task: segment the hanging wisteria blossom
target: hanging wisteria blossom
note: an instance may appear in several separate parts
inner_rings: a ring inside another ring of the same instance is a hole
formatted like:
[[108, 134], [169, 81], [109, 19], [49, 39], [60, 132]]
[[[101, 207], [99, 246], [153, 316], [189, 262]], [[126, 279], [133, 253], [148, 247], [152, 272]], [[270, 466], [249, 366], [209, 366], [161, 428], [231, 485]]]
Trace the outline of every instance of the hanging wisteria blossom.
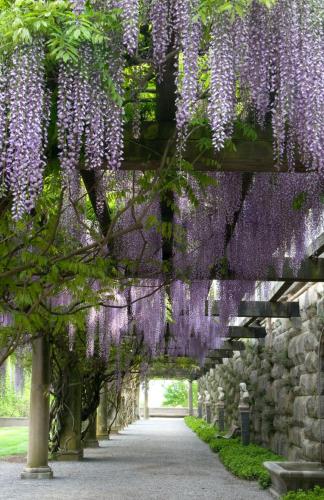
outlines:
[[152, 26], [153, 61], [162, 73], [164, 61], [171, 43], [171, 8], [170, 10], [171, 5], [169, 0], [153, 0], [150, 7], [150, 19]]
[[[6, 150], [2, 152], [2, 161], [0, 165], [0, 173], [13, 197], [13, 217], [18, 220], [25, 212], [30, 212], [34, 208], [37, 197], [43, 186], [43, 174], [45, 166], [45, 152], [47, 135], [46, 128], [48, 124], [48, 96], [45, 85], [45, 71], [44, 62], [45, 54], [43, 41], [39, 40], [31, 45], [24, 47], [18, 47], [13, 54], [11, 68], [7, 75], [8, 93], [6, 94], [5, 72], [1, 77], [0, 110], [0, 118], [1, 134], [0, 145], [6, 145]], [[8, 129], [4, 123], [6, 108], [2, 99], [7, 95]]]

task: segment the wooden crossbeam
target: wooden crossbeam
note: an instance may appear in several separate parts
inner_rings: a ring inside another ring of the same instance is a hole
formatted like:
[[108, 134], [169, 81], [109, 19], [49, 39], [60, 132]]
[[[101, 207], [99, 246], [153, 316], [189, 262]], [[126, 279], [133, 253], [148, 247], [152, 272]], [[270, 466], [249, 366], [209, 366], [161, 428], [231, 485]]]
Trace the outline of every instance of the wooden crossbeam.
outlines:
[[[239, 305], [237, 317], [251, 317], [274, 318], [282, 318], [299, 317], [300, 315], [299, 302], [289, 302], [283, 303], [275, 302], [275, 303], [264, 301], [248, 301], [239, 303]], [[209, 313], [213, 316], [219, 316], [220, 310], [220, 301], [213, 301], [211, 305], [209, 305]], [[206, 301], [207, 313], [208, 315], [208, 301]]]
[[164, 370], [157, 370], [153, 369], [149, 371], [148, 376], [150, 378], [159, 378], [163, 379], [170, 378], [186, 380], [192, 379], [195, 375], [189, 370], [184, 370], [165, 367], [167, 368]]
[[[219, 280], [239, 280], [262, 281], [279, 281], [294, 282], [298, 281], [305, 282], [324, 282], [324, 258], [308, 258], [303, 261], [298, 271], [296, 273], [294, 270], [293, 262], [291, 258], [285, 258], [282, 272], [278, 273], [276, 270], [276, 266], [271, 267], [263, 273], [256, 273], [255, 276], [249, 275], [245, 276], [243, 275], [237, 275], [230, 271], [227, 273], [214, 273], [208, 278]], [[203, 280], [203, 277], [199, 278]]]
[[[284, 164], [279, 171], [273, 159], [273, 142], [270, 128], [263, 131], [258, 129], [258, 139], [253, 141], [237, 136], [232, 139], [235, 146], [231, 151], [223, 150], [216, 154], [211, 147], [202, 157], [200, 139], [208, 134], [207, 130], [196, 131], [188, 141], [182, 158], [187, 161], [194, 162], [195, 169], [201, 171], [252, 172], [288, 172], [288, 165]], [[158, 118], [159, 126], [155, 123], [145, 123], [142, 127], [142, 136], [140, 140], [136, 141], [132, 138], [130, 130], [126, 130], [125, 147], [125, 160], [122, 167], [125, 170], [155, 170], [160, 167], [166, 146], [168, 145], [170, 156], [174, 155], [177, 141], [173, 141], [171, 148], [169, 141], [174, 131], [174, 121], [166, 121], [167, 115], [172, 116], [174, 112], [165, 105], [169, 101], [163, 96], [159, 96], [163, 98], [163, 106], [161, 106]], [[297, 159], [296, 172], [306, 172], [305, 167]]]
[[230, 326], [229, 329], [229, 338], [234, 339], [245, 338], [249, 338], [260, 339], [265, 338], [266, 334], [266, 329], [263, 327], [256, 327], [236, 326]]
[[[235, 280], [258, 281], [284, 281], [292, 283], [297, 281], [304, 282], [324, 282], [324, 258], [308, 258], [303, 261], [300, 268], [297, 273], [294, 272], [292, 259], [286, 258], [284, 262], [283, 270], [279, 273], [276, 272], [276, 265], [262, 273], [257, 273], [254, 275], [237, 275], [229, 270], [228, 272], [213, 272], [207, 275], [196, 274], [197, 269], [187, 269], [185, 273], [182, 273], [178, 276], [176, 272], [173, 273], [173, 278], [182, 279], [185, 277], [194, 280], [209, 280], [213, 279], [222, 281], [223, 280]], [[133, 278], [141, 278], [145, 279], [153, 277], [151, 275], [141, 271], [135, 272], [128, 272], [126, 277]], [[167, 273], [161, 274], [161, 276], [167, 278]]]
[[220, 349], [217, 350], [208, 352], [208, 358], [211, 358], [212, 360], [221, 358], [232, 358], [234, 354], [234, 351], [232, 350]]

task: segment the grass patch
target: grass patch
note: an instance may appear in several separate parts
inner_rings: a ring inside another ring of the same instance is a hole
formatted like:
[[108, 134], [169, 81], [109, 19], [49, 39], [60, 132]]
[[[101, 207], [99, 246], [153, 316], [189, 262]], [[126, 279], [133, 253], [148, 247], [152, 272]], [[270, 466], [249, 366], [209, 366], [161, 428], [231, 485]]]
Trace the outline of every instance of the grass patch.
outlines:
[[28, 427], [0, 427], [0, 457], [20, 454], [24, 454], [27, 452], [28, 438]]
[[262, 466], [264, 461], [280, 461], [284, 458], [260, 446], [252, 444], [248, 446], [243, 446], [239, 439], [224, 439], [215, 437], [219, 433], [218, 429], [202, 420], [194, 417], [185, 417], [186, 424], [204, 441], [208, 443], [213, 452], [218, 453], [220, 459], [226, 468], [237, 477], [248, 480], [257, 480], [262, 488], [268, 488], [271, 483], [270, 473]]
[[296, 492], [290, 492], [284, 496], [283, 496], [282, 500], [320, 500], [318, 499], [324, 500], [324, 489], [323, 489], [318, 486], [317, 486], [312, 490], [304, 491], [300, 490]]

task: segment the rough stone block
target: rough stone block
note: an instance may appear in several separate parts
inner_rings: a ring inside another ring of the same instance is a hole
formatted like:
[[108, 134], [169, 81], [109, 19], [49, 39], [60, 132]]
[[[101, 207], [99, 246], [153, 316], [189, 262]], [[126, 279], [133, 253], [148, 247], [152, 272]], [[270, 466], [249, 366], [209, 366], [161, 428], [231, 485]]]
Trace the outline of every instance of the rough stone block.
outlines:
[[289, 447], [288, 454], [288, 459], [294, 461], [304, 460], [303, 450], [299, 447], [293, 445]]
[[288, 357], [293, 360], [293, 361], [296, 365], [304, 363], [305, 357], [305, 347], [306, 335], [308, 334], [302, 334], [298, 336], [291, 339], [288, 345]]
[[288, 451], [289, 445], [287, 435], [283, 433], [277, 432], [275, 432], [270, 440], [270, 447], [273, 452], [277, 454], [281, 455], [285, 457], [288, 455]]
[[258, 381], [258, 390], [261, 391], [267, 391], [267, 390], [269, 387], [269, 376], [267, 375], [260, 375]]
[[275, 379], [281, 379], [284, 375], [286, 371], [285, 367], [281, 364], [276, 363], [273, 367], [271, 371], [271, 376]]
[[317, 442], [321, 442], [321, 427], [320, 420], [318, 419], [314, 419], [307, 417], [304, 422], [305, 428], [305, 437], [309, 439], [310, 440]]
[[295, 425], [302, 427], [304, 426], [304, 422], [307, 416], [307, 403], [309, 399], [309, 396], [299, 396], [295, 398], [293, 405], [293, 421]]
[[307, 406], [307, 413], [309, 417], [314, 418], [319, 418], [319, 400], [318, 396], [312, 396], [308, 398], [306, 406]]
[[287, 332], [285, 332], [275, 337], [272, 346], [272, 352], [275, 353], [281, 353], [287, 351], [289, 340], [289, 336]]
[[288, 431], [288, 434], [289, 442], [298, 447], [301, 448], [301, 445], [304, 438], [304, 432], [302, 428], [300, 427], [290, 427]]
[[305, 293], [300, 296], [299, 301], [301, 311], [303, 311], [307, 310], [313, 305], [317, 303], [317, 302], [321, 297], [320, 289], [315, 285], [315, 286], [310, 287]]
[[291, 368], [290, 372], [290, 376], [291, 384], [296, 387], [297, 386], [299, 386], [301, 374], [305, 373], [305, 369], [304, 364], [300, 364], [302, 365], [298, 365]]
[[274, 400], [275, 404], [277, 404], [279, 399], [279, 394], [282, 388], [284, 383], [282, 379], [278, 379], [273, 382], [271, 390], [273, 402]]
[[302, 374], [300, 378], [300, 381], [301, 395], [307, 395], [312, 396], [317, 394], [317, 390], [318, 378], [317, 373], [313, 373], [311, 374]]
[[282, 416], [274, 415], [273, 424], [274, 429], [282, 433], [288, 434], [289, 425], [289, 421], [286, 417]]
[[324, 298], [322, 298], [317, 304], [317, 315], [320, 316], [324, 316]]
[[313, 352], [308, 352], [305, 357], [305, 364], [304, 362], [306, 372], [309, 373], [317, 373], [318, 371], [318, 356], [316, 352], [312, 351]]
[[292, 392], [287, 389], [287, 387], [283, 387], [279, 392], [277, 404], [276, 403], [276, 408], [277, 412], [285, 416], [292, 415], [293, 409], [294, 396]]
[[270, 359], [263, 359], [261, 363], [261, 373], [270, 373], [270, 372], [272, 365], [269, 360]]
[[321, 447], [320, 443], [316, 442], [306, 439], [304, 439], [302, 443], [302, 447], [303, 457], [304, 459], [316, 462], [316, 461], [320, 460], [320, 451]]

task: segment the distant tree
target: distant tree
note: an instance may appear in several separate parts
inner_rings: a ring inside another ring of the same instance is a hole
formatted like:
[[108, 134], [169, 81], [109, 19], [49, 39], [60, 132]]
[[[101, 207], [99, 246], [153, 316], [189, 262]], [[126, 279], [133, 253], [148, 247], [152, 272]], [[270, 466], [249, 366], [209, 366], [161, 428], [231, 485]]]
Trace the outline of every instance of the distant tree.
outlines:
[[[188, 381], [177, 381], [172, 383], [167, 386], [164, 393], [164, 397], [163, 406], [172, 407], [188, 407]], [[193, 405], [197, 407], [197, 383], [193, 382]]]

